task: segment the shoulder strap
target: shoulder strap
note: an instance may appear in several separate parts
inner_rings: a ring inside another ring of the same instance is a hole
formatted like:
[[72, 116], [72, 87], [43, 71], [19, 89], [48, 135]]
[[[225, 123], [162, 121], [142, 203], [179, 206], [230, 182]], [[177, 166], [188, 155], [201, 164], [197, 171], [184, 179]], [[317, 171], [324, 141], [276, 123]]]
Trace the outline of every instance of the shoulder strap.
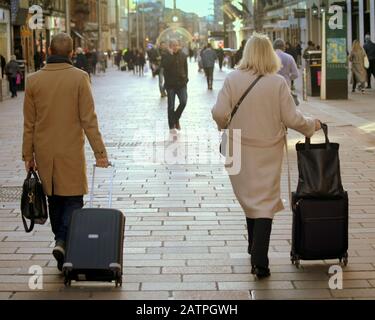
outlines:
[[240, 106], [246, 97], [259, 81], [263, 76], [264, 75], [261, 75], [257, 77], [252, 83], [242, 96], [238, 102], [235, 106], [231, 114], [231, 118], [228, 124], [228, 127], [231, 122], [233, 118], [237, 112]]

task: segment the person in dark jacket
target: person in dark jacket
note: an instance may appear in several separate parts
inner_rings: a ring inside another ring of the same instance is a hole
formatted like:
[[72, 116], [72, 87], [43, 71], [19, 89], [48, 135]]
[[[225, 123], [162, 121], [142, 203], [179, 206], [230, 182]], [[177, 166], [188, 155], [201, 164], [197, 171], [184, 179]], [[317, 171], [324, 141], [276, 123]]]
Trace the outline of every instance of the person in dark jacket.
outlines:
[[[169, 53], [165, 54], [162, 59], [161, 66], [164, 70], [165, 84], [165, 89], [167, 90], [168, 100], [168, 120], [171, 133], [175, 133], [175, 129], [181, 130], [180, 119], [187, 104], [187, 97], [188, 70], [187, 56], [183, 53], [177, 40], [171, 40], [169, 46], [170, 48]], [[178, 96], [180, 105], [175, 111], [175, 99], [176, 95]]]
[[225, 58], [225, 54], [223, 48], [221, 47], [220, 46], [217, 50], [217, 56], [219, 64], [220, 71], [222, 71], [224, 59]]
[[1, 78], [4, 78], [5, 71], [6, 61], [5, 57], [0, 54], [0, 60], [1, 74]]
[[367, 76], [368, 80], [367, 85], [367, 89], [371, 89], [371, 75], [375, 77], [375, 43], [371, 41], [371, 37], [370, 35], [366, 35], [365, 39], [365, 43], [364, 48], [366, 52], [369, 62], [370, 65], [368, 69], [367, 70]]
[[76, 53], [77, 53], [75, 67], [82, 70], [87, 72], [90, 76], [90, 70], [88, 60], [84, 53], [82, 48], [77, 48]]
[[202, 62], [206, 77], [207, 78], [207, 82], [208, 90], [212, 90], [213, 88], [213, 78], [215, 63], [217, 56], [216, 52], [212, 48], [211, 44], [209, 43], [206, 50], [202, 53]]
[[10, 89], [12, 96], [11, 95], [12, 98], [17, 97], [17, 76], [20, 71], [20, 69], [19, 65], [16, 60], [16, 55], [12, 55], [10, 61], [6, 64], [5, 68], [5, 72], [8, 78]]
[[93, 75], [97, 75], [96, 74], [98, 59], [98, 55], [96, 49], [93, 49], [92, 54], [92, 59], [91, 70]]
[[138, 75], [140, 76], [144, 76], [144, 68], [146, 63], [146, 59], [144, 51], [141, 49], [139, 49], [137, 53], [136, 60], [136, 64], [138, 67]]
[[242, 59], [243, 55], [243, 53], [245, 46], [247, 42], [247, 40], [243, 40], [241, 43], [241, 46], [237, 52], [235, 56], [235, 63], [236, 65], [239, 64]]

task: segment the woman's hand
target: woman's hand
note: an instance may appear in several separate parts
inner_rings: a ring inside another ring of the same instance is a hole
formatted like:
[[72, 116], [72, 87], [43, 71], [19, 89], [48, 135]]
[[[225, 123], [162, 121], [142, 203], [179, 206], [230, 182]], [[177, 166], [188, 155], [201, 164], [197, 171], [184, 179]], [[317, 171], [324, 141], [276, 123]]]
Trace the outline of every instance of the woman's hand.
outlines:
[[317, 119], [315, 119], [315, 131], [318, 131], [322, 129], [321, 125], [321, 121]]
[[25, 168], [28, 173], [31, 169], [34, 171], [38, 171], [37, 165], [36, 164], [34, 160], [30, 160], [32, 161], [25, 161]]

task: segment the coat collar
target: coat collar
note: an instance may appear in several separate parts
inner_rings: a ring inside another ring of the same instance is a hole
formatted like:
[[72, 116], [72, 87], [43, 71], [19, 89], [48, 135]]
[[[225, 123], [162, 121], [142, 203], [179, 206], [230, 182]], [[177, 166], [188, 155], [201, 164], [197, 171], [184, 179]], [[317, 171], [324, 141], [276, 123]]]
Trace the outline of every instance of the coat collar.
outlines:
[[44, 71], [54, 71], [63, 70], [73, 68], [75, 67], [67, 63], [54, 63], [52, 64], [48, 64], [43, 68], [41, 69]]

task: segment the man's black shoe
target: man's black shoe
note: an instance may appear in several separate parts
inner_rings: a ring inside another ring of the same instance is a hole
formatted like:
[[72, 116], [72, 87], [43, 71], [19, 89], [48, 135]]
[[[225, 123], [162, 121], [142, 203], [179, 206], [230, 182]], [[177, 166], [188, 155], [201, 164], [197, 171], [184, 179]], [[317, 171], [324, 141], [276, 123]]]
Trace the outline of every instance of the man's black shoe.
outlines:
[[63, 266], [65, 258], [65, 243], [62, 241], [57, 241], [52, 253], [57, 262], [57, 266], [59, 271], [62, 271]]

